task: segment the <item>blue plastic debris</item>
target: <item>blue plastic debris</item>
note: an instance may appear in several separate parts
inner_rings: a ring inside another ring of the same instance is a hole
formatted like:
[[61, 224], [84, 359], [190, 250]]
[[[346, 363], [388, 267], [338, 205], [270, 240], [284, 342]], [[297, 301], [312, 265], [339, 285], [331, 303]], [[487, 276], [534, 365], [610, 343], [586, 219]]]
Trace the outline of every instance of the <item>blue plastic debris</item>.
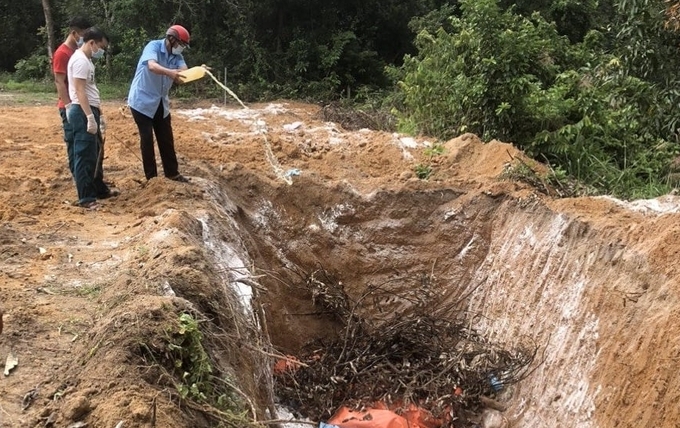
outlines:
[[502, 382], [493, 374], [489, 374], [489, 381], [491, 386], [495, 392], [498, 392], [502, 390], [504, 386]]
[[322, 422], [320, 422], [319, 427], [320, 428], [340, 428], [336, 425], [333, 425]]
[[298, 168], [295, 168], [287, 170], [284, 175], [285, 177], [298, 176], [301, 174], [301, 170], [297, 169]]

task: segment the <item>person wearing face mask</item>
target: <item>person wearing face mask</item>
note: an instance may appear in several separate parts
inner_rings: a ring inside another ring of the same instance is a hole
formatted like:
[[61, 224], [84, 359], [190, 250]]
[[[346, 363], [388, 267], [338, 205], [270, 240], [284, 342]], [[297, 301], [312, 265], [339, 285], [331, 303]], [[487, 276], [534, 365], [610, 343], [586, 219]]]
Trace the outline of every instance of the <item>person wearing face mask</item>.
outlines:
[[74, 158], [73, 166], [79, 205], [84, 208], [93, 209], [98, 208], [97, 199], [118, 195], [103, 182], [102, 162], [103, 146], [100, 127], [103, 121], [99, 91], [95, 81], [95, 67], [91, 59], [99, 59], [103, 57], [108, 46], [108, 38], [104, 32], [94, 26], [83, 32], [83, 45], [74, 53], [69, 61], [67, 70], [70, 100], [72, 104], [67, 112], [68, 120], [73, 132], [74, 148], [73, 152]]
[[139, 130], [143, 169], [147, 180], [157, 176], [157, 168], [154, 147], [154, 133], [157, 142], [165, 177], [180, 182], [186, 182], [190, 180], [179, 173], [169, 107], [169, 91], [173, 84], [182, 82], [179, 72], [188, 69], [181, 52], [190, 44], [190, 33], [182, 25], [172, 25], [166, 32], [166, 38], [149, 42], [143, 50], [132, 81], [127, 100], [134, 120]]
[[69, 23], [67, 37], [54, 53], [52, 60], [52, 68], [54, 76], [54, 80], [58, 96], [58, 101], [57, 105], [62, 122], [64, 134], [64, 140], [66, 144], [69, 169], [73, 176], [73, 134], [67, 119], [66, 111], [71, 102], [69, 94], [67, 75], [67, 68], [69, 60], [73, 54], [83, 43], [83, 32], [92, 26], [85, 18], [79, 17], [75, 17]]

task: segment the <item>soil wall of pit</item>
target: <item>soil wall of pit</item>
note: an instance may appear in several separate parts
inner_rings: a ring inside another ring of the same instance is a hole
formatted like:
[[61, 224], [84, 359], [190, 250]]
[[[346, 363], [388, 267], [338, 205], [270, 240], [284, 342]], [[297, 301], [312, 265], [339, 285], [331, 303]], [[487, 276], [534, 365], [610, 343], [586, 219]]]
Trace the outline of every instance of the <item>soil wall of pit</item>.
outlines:
[[[581, 199], [544, 200], [530, 192], [517, 192], [516, 185], [501, 182], [484, 190], [453, 188], [433, 190], [417, 183], [398, 190], [378, 189], [365, 195], [346, 182], [327, 187], [313, 177], [300, 177], [293, 186], [269, 187], [254, 176], [245, 173], [233, 180], [245, 184], [231, 195], [240, 208], [237, 217], [249, 232], [248, 247], [255, 264], [276, 273], [277, 279], [264, 279], [269, 291], [269, 326], [275, 346], [293, 354], [310, 341], [333, 335], [332, 317], [319, 313], [304, 285], [304, 276], [320, 268], [342, 283], [349, 295], [358, 298], [369, 284], [393, 284], [395, 294], [420, 275], [436, 276], [441, 300], [461, 302], [461, 312], [488, 339], [513, 346], [531, 340], [540, 348], [532, 374], [524, 381], [506, 389], [503, 396], [511, 406], [505, 415], [512, 427], [569, 427], [674, 426], [680, 418], [677, 362], [680, 355], [678, 316], [678, 278], [673, 249], [679, 232], [677, 214], [643, 208], [637, 210], [613, 199], [588, 199], [589, 212], [580, 208]], [[297, 192], [303, 186], [304, 198]]]

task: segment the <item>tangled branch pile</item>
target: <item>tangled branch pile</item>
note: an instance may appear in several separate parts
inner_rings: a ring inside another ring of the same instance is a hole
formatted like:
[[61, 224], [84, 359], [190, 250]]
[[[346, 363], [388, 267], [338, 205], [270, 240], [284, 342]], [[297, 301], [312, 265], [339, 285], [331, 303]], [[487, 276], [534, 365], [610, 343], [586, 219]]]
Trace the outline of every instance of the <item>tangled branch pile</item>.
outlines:
[[486, 340], [461, 317], [458, 302], [447, 304], [441, 300], [442, 290], [436, 288], [432, 276], [423, 276], [415, 281], [402, 278], [380, 286], [369, 285], [364, 295], [354, 302], [344, 290], [342, 285], [321, 269], [308, 276], [307, 285], [312, 291], [315, 303], [333, 312], [344, 324], [343, 334], [338, 341], [301, 357], [304, 365], [278, 375], [278, 396], [310, 418], [326, 419], [339, 407], [343, 405], [357, 408], [379, 402], [385, 403], [392, 408], [404, 408], [412, 403], [428, 410], [436, 417], [451, 421], [478, 409], [480, 395], [493, 395], [505, 386], [517, 382], [527, 375], [538, 349], [534, 345], [508, 350]]

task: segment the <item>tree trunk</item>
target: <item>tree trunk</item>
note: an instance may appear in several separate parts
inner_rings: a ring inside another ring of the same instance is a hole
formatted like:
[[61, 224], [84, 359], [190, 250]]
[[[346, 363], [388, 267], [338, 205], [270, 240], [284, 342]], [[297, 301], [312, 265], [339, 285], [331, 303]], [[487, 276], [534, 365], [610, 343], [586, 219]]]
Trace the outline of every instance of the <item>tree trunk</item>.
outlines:
[[42, 0], [42, 5], [45, 17], [46, 26], [47, 42], [47, 52], [50, 59], [52, 58], [55, 46], [54, 35], [54, 24], [50, 5], [49, 0]]

